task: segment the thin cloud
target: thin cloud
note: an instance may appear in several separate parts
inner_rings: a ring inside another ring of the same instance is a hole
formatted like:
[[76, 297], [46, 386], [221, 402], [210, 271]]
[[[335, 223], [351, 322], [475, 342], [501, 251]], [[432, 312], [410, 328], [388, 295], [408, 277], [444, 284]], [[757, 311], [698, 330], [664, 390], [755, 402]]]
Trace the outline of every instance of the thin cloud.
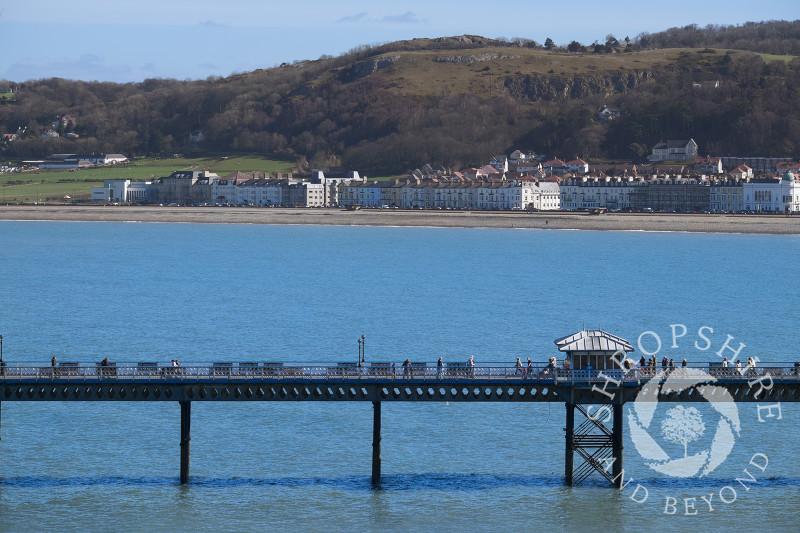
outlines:
[[[153, 65], [140, 69], [135, 69], [123, 64], [117, 64], [109, 65], [104, 58], [93, 54], [84, 54], [76, 58], [25, 58], [9, 66], [4, 76], [0, 76], [15, 80], [26, 80], [57, 77], [61, 78], [87, 81], [98, 80], [114, 80], [122, 82], [140, 80], [153, 75]], [[42, 76], [42, 72], [46, 72], [47, 76]]]
[[222, 23], [220, 23], [210, 20], [199, 22], [198, 25], [207, 27], [218, 28], [229, 28], [230, 26], [226, 24]]
[[362, 12], [357, 14], [340, 18], [337, 22], [342, 23], [348, 23], [359, 22], [363, 20], [368, 16], [368, 12]]
[[379, 21], [384, 23], [399, 24], [409, 24], [418, 23], [423, 20], [413, 12], [409, 11], [400, 15], [389, 15], [382, 17]]

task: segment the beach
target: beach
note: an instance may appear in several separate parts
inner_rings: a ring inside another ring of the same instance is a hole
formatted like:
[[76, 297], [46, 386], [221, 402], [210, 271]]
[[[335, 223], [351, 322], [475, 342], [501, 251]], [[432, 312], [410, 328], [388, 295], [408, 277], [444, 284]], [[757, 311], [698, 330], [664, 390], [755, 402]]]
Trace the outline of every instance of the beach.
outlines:
[[768, 234], [800, 234], [800, 216], [736, 214], [607, 213], [596, 216], [585, 212], [510, 212], [398, 210], [394, 209], [365, 209], [350, 211], [340, 208], [295, 208], [190, 207], [122, 206], [21, 205], [0, 206], [0, 220], [184, 223], [236, 224], [364, 225], [373, 226], [496, 228], [632, 231], [657, 231]]

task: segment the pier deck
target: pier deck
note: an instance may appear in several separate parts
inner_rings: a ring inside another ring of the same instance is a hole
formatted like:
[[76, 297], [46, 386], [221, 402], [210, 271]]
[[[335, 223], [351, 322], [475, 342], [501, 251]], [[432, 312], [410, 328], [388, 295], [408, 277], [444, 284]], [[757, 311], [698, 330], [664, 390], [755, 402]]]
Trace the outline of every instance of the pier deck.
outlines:
[[160, 363], [119, 363], [103, 366], [93, 363], [63, 362], [56, 366], [40, 363], [12, 363], [0, 368], [0, 401], [304, 401], [432, 401], [557, 402], [595, 404], [625, 403], [634, 399], [642, 388], [653, 381], [669, 383], [671, 389], [658, 390], [658, 401], [706, 401], [700, 392], [700, 385], [712, 383], [729, 391], [734, 401], [800, 401], [800, 368], [794, 363], [775, 363], [748, 369], [726, 368], [714, 363], [697, 363], [678, 368], [646, 367], [623, 370], [570, 370], [537, 365], [520, 370], [511, 365], [477, 365], [470, 369], [463, 363], [437, 368], [435, 363], [415, 363], [406, 368], [384, 362], [359, 365], [351, 363], [228, 362], [183, 364], [178, 367]]
[[[155, 362], [109, 363], [60, 362], [56, 364], [4, 362], [0, 367], [0, 402], [33, 401], [174, 401], [180, 404], [181, 424], [180, 444], [181, 462], [180, 483], [189, 482], [191, 403], [197, 401], [368, 401], [373, 404], [372, 482], [380, 483], [381, 461], [381, 403], [386, 401], [469, 402], [560, 402], [566, 405], [565, 481], [570, 486], [596, 471], [618, 487], [622, 484], [623, 404], [633, 401], [696, 402], [800, 402], [800, 365], [796, 363], [774, 363], [750, 368], [722, 367], [718, 362], [691, 364], [685, 367], [636, 367], [628, 369], [578, 370], [536, 365], [521, 368], [510, 365], [469, 365], [460, 362], [439, 367], [434, 363], [415, 362], [405, 366], [386, 362], [362, 363], [224, 362], [183, 364], [177, 366]], [[608, 428], [584, 406], [602, 404], [614, 426]], [[587, 419], [575, 429], [575, 409]], [[574, 453], [585, 459], [579, 467], [574, 469]], [[605, 467], [609, 460], [614, 465], [610, 473]]]

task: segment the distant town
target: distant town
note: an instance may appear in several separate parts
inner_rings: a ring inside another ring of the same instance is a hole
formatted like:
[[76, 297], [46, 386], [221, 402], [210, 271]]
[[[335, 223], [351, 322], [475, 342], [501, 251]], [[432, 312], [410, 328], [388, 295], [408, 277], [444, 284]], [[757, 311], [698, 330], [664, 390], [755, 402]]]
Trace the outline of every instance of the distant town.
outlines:
[[[653, 147], [646, 165], [592, 165], [578, 158], [568, 161], [517, 150], [508, 155], [496, 155], [483, 167], [456, 171], [429, 163], [405, 177], [391, 180], [370, 180], [353, 170], [337, 169], [314, 170], [309, 179], [299, 179], [290, 174], [238, 173], [222, 176], [206, 171], [176, 171], [168, 176], [150, 181], [109, 179], [91, 191], [91, 202], [107, 204], [292, 207], [338, 207], [349, 208], [547, 211], [565, 210], [714, 213], [733, 212], [800, 213], [800, 165], [786, 158], [742, 157], [699, 157], [696, 141], [688, 139], [662, 142]], [[127, 158], [121, 154], [82, 156], [74, 154], [56, 154], [42, 161], [25, 162], [43, 168], [80, 168], [84, 166], [126, 164]]]

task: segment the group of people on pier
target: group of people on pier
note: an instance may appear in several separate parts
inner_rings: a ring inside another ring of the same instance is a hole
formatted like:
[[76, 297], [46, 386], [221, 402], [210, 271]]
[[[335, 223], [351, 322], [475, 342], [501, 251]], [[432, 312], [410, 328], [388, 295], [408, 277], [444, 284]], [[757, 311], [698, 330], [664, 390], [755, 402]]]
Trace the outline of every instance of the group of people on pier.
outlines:
[[[659, 366], [657, 358], [653, 356], [646, 360], [644, 355], [642, 355], [639, 362], [639, 367], [648, 367], [655, 368]], [[675, 368], [674, 359], [664, 356], [661, 361], [661, 368]], [[687, 366], [687, 360], [684, 358], [681, 364], [682, 368]]]

